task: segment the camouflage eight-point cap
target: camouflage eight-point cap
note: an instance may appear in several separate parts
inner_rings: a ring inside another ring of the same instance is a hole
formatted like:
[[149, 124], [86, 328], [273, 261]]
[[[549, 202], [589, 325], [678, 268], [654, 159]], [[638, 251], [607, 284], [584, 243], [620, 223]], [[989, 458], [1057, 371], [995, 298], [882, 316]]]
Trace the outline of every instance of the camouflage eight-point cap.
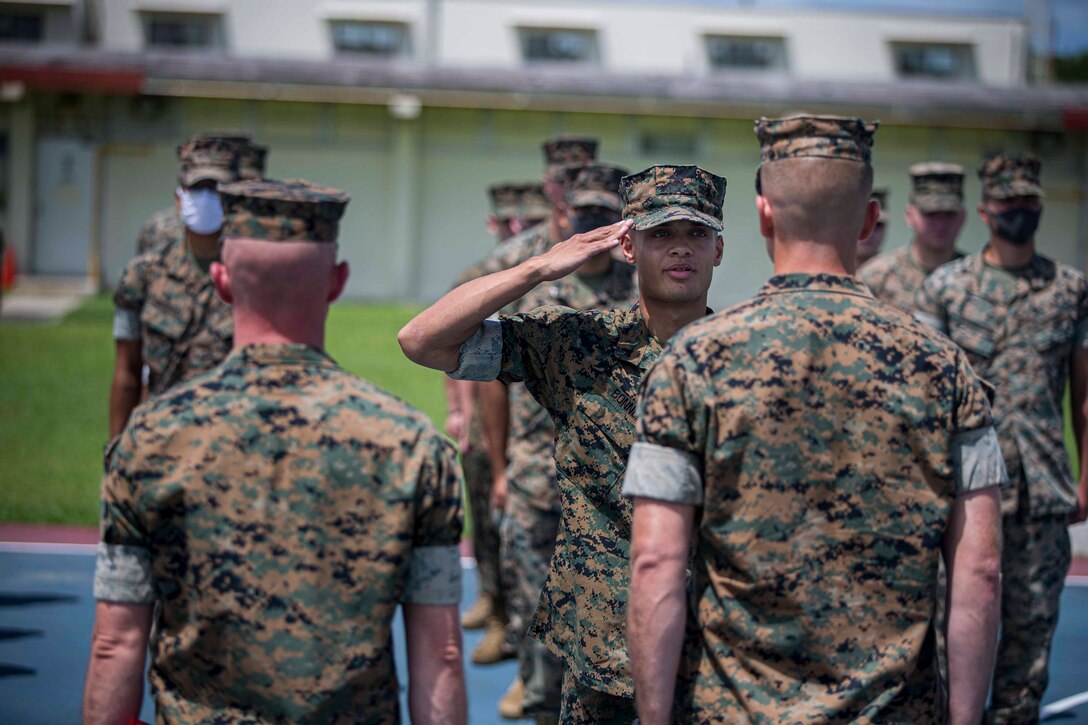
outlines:
[[845, 159], [871, 164], [871, 149], [878, 123], [850, 117], [800, 115], [786, 118], [774, 119], [761, 118], [755, 122], [755, 131], [761, 146], [761, 163], [793, 158], [812, 157]]
[[236, 139], [224, 137], [198, 135], [177, 147], [177, 155], [179, 162], [179, 181], [183, 187], [190, 187], [197, 183], [210, 180], [222, 184], [230, 183], [239, 179], [239, 168], [245, 145]]
[[239, 168], [240, 179], [245, 180], [259, 180], [264, 178], [266, 174], [268, 147], [255, 144], [251, 142], [245, 148], [241, 156]]
[[624, 208], [620, 195], [620, 185], [623, 178], [629, 174], [628, 170], [613, 165], [593, 163], [580, 168], [566, 188], [566, 202], [568, 206], [575, 208], [596, 206], [603, 207], [619, 212]]
[[695, 165], [679, 166], [656, 165], [636, 174], [624, 177], [621, 182], [621, 195], [624, 203], [623, 218], [634, 220], [635, 230], [644, 230], [676, 220], [684, 219], [703, 224], [717, 231], [723, 230], [722, 206], [726, 192], [726, 179], [706, 171]]
[[519, 188], [519, 194], [518, 215], [522, 220], [530, 222], [538, 222], [548, 217], [551, 212], [551, 206], [543, 192], [543, 185], [539, 183], [528, 183]]
[[225, 214], [222, 238], [244, 238], [271, 241], [298, 241], [336, 243], [338, 236], [339, 221], [350, 198], [348, 194], [338, 189], [316, 185], [303, 180], [263, 180], [240, 182], [221, 187], [220, 192]]
[[1032, 154], [1012, 155], [1002, 153], [989, 157], [979, 165], [978, 174], [983, 186], [983, 192], [986, 197], [997, 199], [1005, 199], [1024, 196], [1046, 197], [1040, 183], [1041, 164], [1038, 158]]
[[513, 183], [501, 183], [490, 186], [488, 192], [493, 215], [503, 221], [518, 217], [518, 209], [520, 194], [519, 187]]
[[873, 188], [870, 199], [879, 202], [881, 209], [878, 221], [885, 224], [888, 220], [887, 208], [889, 192], [887, 187]]
[[574, 166], [583, 166], [596, 160], [598, 144], [597, 139], [590, 137], [571, 135], [561, 135], [546, 140], [542, 145], [547, 173], [553, 175], [565, 167]]
[[963, 208], [963, 185], [965, 172], [962, 166], [956, 164], [940, 162], [926, 162], [913, 165], [909, 169], [912, 185], [910, 203], [924, 213], [957, 211]]

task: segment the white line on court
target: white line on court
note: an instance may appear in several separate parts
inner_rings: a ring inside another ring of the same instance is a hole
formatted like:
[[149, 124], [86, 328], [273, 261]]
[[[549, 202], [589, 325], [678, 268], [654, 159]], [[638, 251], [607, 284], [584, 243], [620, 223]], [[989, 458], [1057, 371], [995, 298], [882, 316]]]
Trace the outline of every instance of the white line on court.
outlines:
[[1044, 719], [1062, 714], [1079, 706], [1088, 703], [1088, 690], [1079, 694], [1071, 696], [1042, 707], [1040, 711], [1040, 719]]

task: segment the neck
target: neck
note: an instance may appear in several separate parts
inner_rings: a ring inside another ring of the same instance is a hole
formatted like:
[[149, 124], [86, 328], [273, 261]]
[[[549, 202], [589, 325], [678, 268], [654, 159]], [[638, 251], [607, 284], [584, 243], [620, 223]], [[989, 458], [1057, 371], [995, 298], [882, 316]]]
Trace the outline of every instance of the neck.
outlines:
[[930, 272], [954, 259], [956, 254], [954, 246], [946, 250], [935, 250], [920, 243], [916, 238], [911, 245], [910, 253], [915, 262], [926, 272]]
[[1025, 267], [1030, 263], [1035, 253], [1034, 240], [1025, 245], [1018, 245], [998, 236], [991, 234], [989, 243], [983, 253], [983, 258], [986, 263], [999, 268], [1014, 269]]
[[205, 258], [213, 258], [218, 257], [220, 235], [218, 231], [209, 235], [197, 234], [186, 227], [185, 234], [185, 242], [188, 250], [195, 256]]
[[808, 274], [825, 274], [841, 276], [852, 276], [856, 269], [856, 244], [838, 246], [813, 240], [791, 240], [786, 243], [775, 239], [773, 258], [775, 275], [781, 275], [801, 273]]
[[698, 300], [687, 302], [667, 302], [652, 300], [640, 294], [639, 302], [644, 324], [651, 334], [655, 338], [663, 344], [667, 341], [681, 328], [705, 316], [706, 310], [707, 295], [705, 294]]
[[270, 345], [305, 344], [323, 350], [325, 340], [324, 329], [325, 313], [320, 314], [321, 325], [316, 325], [305, 315], [291, 315], [293, 319], [271, 320], [250, 310], [234, 305], [233, 310], [234, 331], [233, 346], [236, 350], [247, 345], [261, 344]]

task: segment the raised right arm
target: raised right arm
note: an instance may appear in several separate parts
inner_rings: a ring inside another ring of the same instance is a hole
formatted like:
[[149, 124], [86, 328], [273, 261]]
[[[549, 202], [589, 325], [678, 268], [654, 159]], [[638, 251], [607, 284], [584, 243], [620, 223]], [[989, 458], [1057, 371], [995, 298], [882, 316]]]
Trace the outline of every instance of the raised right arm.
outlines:
[[541, 282], [558, 279], [572, 272], [591, 257], [615, 247], [630, 228], [631, 222], [621, 222], [567, 239], [556, 245], [552, 249], [513, 268], [475, 279], [451, 291], [408, 323], [398, 334], [398, 341], [407, 357], [418, 364], [446, 372], [452, 372], [460, 366], [460, 346], [473, 336], [486, 319], [507, 305], [523, 296]]

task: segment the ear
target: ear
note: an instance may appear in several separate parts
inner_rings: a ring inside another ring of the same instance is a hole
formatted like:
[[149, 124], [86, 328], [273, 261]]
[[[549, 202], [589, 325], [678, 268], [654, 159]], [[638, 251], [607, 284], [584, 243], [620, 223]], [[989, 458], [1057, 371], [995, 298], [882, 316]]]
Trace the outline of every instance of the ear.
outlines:
[[345, 287], [350, 274], [350, 269], [347, 261], [342, 261], [333, 266], [332, 275], [327, 302], [331, 303], [340, 297]]
[[988, 230], [989, 227], [989, 216], [986, 211], [985, 202], [980, 202], [977, 208], [979, 218], [986, 226]]
[[493, 214], [488, 214], [486, 218], [486, 227], [490, 235], [494, 236], [498, 234], [498, 218]]
[[628, 233], [623, 236], [620, 241], [620, 248], [626, 262], [630, 264], [637, 265], [637, 261], [632, 236]]
[[233, 304], [233, 297], [230, 274], [228, 268], [222, 262], [216, 261], [211, 263], [209, 272], [218, 296], [228, 305]]
[[174, 206], [176, 211], [180, 212], [181, 206], [181, 200], [180, 187], [175, 189], [174, 196]]
[[864, 221], [858, 237], [858, 241], [866, 239], [871, 236], [878, 222], [881, 211], [881, 207], [878, 201], [870, 199], [867, 205]]
[[716, 252], [714, 262], [715, 267], [719, 266], [723, 258], [724, 244], [723, 235], [719, 233], [716, 236]]
[[767, 198], [763, 196], [756, 196], [756, 203], [761, 235], [766, 239], [770, 240], [774, 238], [774, 212], [771, 204]]
[[517, 217], [512, 217], [508, 223], [511, 232], [516, 235], [524, 231], [526, 227], [522, 219]]

